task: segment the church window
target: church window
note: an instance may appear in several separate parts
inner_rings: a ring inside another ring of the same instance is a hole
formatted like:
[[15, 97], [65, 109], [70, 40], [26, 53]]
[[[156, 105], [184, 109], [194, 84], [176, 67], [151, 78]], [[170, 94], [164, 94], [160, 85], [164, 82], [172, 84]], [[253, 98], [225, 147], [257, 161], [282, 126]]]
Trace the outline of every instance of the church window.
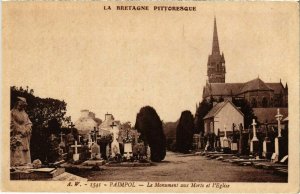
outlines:
[[251, 103], [252, 108], [256, 108], [257, 106], [257, 100], [254, 98], [252, 98]]
[[264, 107], [268, 107], [268, 101], [266, 97], [263, 97], [262, 102], [262, 106]]

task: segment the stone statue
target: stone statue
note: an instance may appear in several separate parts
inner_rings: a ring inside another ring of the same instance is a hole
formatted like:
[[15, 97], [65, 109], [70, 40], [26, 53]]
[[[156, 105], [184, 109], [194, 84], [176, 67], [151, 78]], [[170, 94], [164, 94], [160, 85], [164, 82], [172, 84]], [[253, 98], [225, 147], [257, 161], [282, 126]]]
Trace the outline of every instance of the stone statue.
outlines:
[[22, 97], [18, 97], [18, 101], [16, 103], [14, 107], [11, 111], [11, 115], [10, 134], [11, 135], [10, 139], [11, 161], [11, 166], [16, 166], [25, 165], [31, 163], [30, 149], [30, 145], [31, 131], [32, 124], [26, 112], [25, 113], [25, 108], [27, 105], [26, 99]]

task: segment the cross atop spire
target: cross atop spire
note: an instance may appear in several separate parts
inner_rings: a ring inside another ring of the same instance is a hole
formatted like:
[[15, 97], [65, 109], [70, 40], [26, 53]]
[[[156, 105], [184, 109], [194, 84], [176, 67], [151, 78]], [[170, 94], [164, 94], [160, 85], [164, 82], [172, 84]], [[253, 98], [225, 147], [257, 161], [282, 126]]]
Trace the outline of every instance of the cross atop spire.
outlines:
[[213, 54], [220, 54], [219, 43], [218, 39], [217, 26], [216, 21], [216, 17], [214, 17], [214, 27], [213, 38], [212, 53]]

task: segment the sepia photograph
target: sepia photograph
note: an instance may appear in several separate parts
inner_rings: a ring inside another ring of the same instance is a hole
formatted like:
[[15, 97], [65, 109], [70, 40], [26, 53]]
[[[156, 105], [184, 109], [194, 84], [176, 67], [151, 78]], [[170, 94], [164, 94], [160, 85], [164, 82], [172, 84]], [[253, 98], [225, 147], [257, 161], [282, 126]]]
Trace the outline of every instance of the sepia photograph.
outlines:
[[297, 2], [152, 2], [91, 1], [78, 2], [9, 1], [2, 3], [2, 147], [2, 189], [6, 191], [97, 192], [296, 192], [299, 188], [299, 6]]

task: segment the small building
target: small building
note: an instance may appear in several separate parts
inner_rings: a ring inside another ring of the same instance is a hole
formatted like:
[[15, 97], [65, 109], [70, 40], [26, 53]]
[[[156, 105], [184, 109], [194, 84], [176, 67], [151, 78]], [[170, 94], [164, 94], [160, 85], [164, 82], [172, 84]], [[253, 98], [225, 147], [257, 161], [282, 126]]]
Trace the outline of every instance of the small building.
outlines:
[[113, 115], [108, 113], [105, 114], [105, 119], [101, 124], [99, 127], [99, 135], [104, 136], [106, 136], [112, 133], [113, 126], [118, 127], [116, 128], [120, 129], [120, 121], [116, 120], [115, 119]]
[[97, 127], [97, 124], [93, 118], [89, 115], [90, 113], [90, 111], [88, 110], [81, 110], [81, 115], [79, 119], [75, 122], [75, 127], [78, 131], [80, 135], [85, 135], [89, 133], [90, 131], [94, 129], [94, 127]]
[[241, 123], [243, 127], [244, 125], [244, 115], [231, 101], [227, 100], [214, 105], [213, 107], [207, 114], [203, 119], [204, 121], [205, 134], [212, 133], [213, 133], [218, 136], [218, 131], [223, 132], [225, 131], [224, 126], [226, 127], [226, 131], [232, 131], [232, 129], [233, 123], [236, 127], [235, 130], [238, 130], [238, 127]]

